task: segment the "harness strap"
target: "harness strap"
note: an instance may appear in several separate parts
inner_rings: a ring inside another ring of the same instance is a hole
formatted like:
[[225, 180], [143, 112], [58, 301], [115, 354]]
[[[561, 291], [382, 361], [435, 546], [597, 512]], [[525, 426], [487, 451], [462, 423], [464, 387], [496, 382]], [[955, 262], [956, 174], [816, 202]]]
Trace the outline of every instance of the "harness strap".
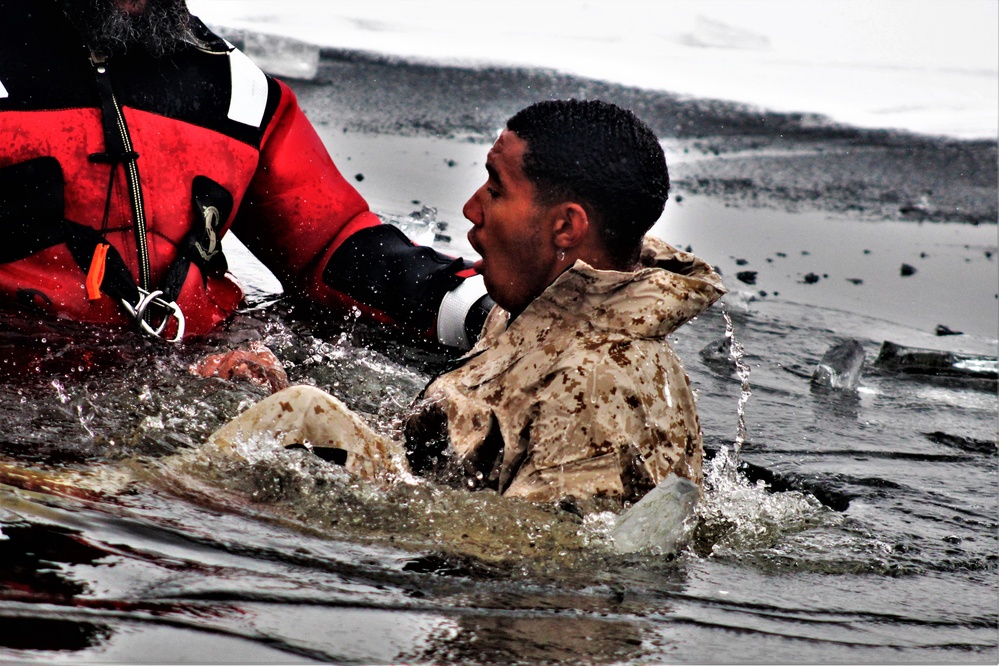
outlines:
[[222, 275], [229, 269], [221, 247], [222, 227], [228, 219], [234, 204], [233, 197], [224, 187], [207, 177], [199, 175], [192, 180], [192, 197], [193, 219], [191, 228], [178, 245], [178, 255], [168, 271], [163, 283], [162, 291], [169, 300], [175, 300], [182, 288], [191, 264], [197, 265], [206, 285], [209, 277]]
[[89, 155], [90, 161], [107, 163], [114, 165], [135, 159], [139, 156], [126, 148], [125, 140], [118, 125], [118, 110], [115, 105], [113, 91], [110, 79], [106, 74], [106, 57], [95, 53], [91, 55], [92, 62], [98, 74], [95, 78], [97, 83], [100, 103], [102, 124], [105, 143], [105, 152]]
[[[233, 209], [234, 199], [224, 187], [205, 176], [196, 176], [192, 183], [192, 225], [177, 245], [177, 256], [167, 271], [160, 290], [146, 290], [137, 285], [120, 254], [101, 231], [64, 219], [64, 179], [59, 161], [52, 157], [41, 157], [0, 168], [0, 228], [4, 229], [6, 243], [0, 244], [0, 265], [14, 262], [51, 247], [65, 244], [85, 276], [86, 298], [97, 301], [104, 293], [118, 301], [131, 316], [142, 316], [137, 326], [145, 332], [161, 337], [171, 319], [176, 322], [179, 331], [170, 341], [177, 341], [183, 336], [184, 316], [175, 302], [184, 286], [191, 264], [197, 264], [206, 287], [209, 277], [224, 275], [228, 268], [221, 244], [222, 230]], [[99, 154], [91, 157], [100, 162], [105, 155]]]

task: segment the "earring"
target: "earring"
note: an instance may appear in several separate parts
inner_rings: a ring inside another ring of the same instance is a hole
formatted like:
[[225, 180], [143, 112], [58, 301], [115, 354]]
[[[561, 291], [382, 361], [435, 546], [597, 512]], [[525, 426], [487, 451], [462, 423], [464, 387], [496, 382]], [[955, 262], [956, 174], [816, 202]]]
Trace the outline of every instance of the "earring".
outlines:
[[558, 249], [557, 256], [559, 261], [564, 261], [566, 254], [565, 256], [565, 251], [564, 249], [560, 249], [559, 251]]

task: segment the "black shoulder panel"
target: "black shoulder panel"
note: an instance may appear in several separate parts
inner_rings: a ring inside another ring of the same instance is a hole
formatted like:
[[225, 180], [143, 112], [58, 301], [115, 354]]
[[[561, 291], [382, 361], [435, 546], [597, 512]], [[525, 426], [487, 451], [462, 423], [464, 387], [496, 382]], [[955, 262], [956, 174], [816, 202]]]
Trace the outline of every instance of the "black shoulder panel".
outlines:
[[[193, 19], [194, 33], [207, 44], [205, 48], [186, 45], [171, 56], [154, 58], [139, 48], [112, 58], [107, 66], [115, 95], [123, 105], [211, 129], [258, 148], [264, 132], [280, 101], [280, 87], [268, 76], [268, 99], [260, 128], [229, 120], [228, 115], [232, 85], [229, 60], [224, 42], [210, 32], [197, 19]], [[87, 51], [76, 32], [51, 0], [0, 0], [0, 80], [8, 95], [0, 100], [0, 110], [42, 110], [99, 106], [95, 75]]]
[[8, 95], [0, 100], [0, 110], [34, 110], [74, 108], [99, 106], [98, 94], [87, 50], [81, 43], [80, 38], [50, 0], [0, 0], [0, 81]]
[[230, 102], [231, 86], [230, 66], [227, 53], [208, 52], [191, 47], [165, 58], [154, 58], [140, 51], [112, 60], [109, 66], [113, 87], [123, 105], [169, 117], [217, 131], [258, 148], [268, 121], [273, 115], [280, 97], [278, 84], [268, 76], [268, 101], [261, 127], [257, 128], [231, 120], [227, 116]]

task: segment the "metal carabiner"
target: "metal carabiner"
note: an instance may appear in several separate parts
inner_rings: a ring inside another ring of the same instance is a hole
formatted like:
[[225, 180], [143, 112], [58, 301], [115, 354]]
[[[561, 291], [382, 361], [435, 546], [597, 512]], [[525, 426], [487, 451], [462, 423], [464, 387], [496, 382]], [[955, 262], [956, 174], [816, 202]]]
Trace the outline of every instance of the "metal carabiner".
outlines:
[[[126, 309], [137, 321], [141, 330], [160, 339], [171, 317], [175, 318], [177, 322], [177, 331], [175, 337], [166, 340], [172, 343], [180, 342], [183, 338], [186, 326], [186, 322], [183, 312], [176, 303], [159, 298], [164, 294], [160, 289], [149, 293], [138, 287], [140, 299], [134, 307], [124, 299], [120, 300]], [[145, 319], [145, 312], [151, 304], [168, 311], [166, 315], [160, 323], [158, 327], [154, 329]]]

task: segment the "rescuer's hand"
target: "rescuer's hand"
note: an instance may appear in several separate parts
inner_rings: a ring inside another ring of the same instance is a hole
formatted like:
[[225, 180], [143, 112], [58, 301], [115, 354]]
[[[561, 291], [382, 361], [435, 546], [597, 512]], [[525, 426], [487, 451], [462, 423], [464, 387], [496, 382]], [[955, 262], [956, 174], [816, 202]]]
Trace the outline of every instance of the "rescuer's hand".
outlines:
[[235, 381], [246, 381], [255, 385], [268, 388], [273, 393], [289, 386], [288, 378], [278, 358], [265, 346], [258, 342], [251, 342], [248, 348], [210, 355], [198, 363], [191, 365], [189, 370], [192, 374], [204, 377], [215, 377]]

